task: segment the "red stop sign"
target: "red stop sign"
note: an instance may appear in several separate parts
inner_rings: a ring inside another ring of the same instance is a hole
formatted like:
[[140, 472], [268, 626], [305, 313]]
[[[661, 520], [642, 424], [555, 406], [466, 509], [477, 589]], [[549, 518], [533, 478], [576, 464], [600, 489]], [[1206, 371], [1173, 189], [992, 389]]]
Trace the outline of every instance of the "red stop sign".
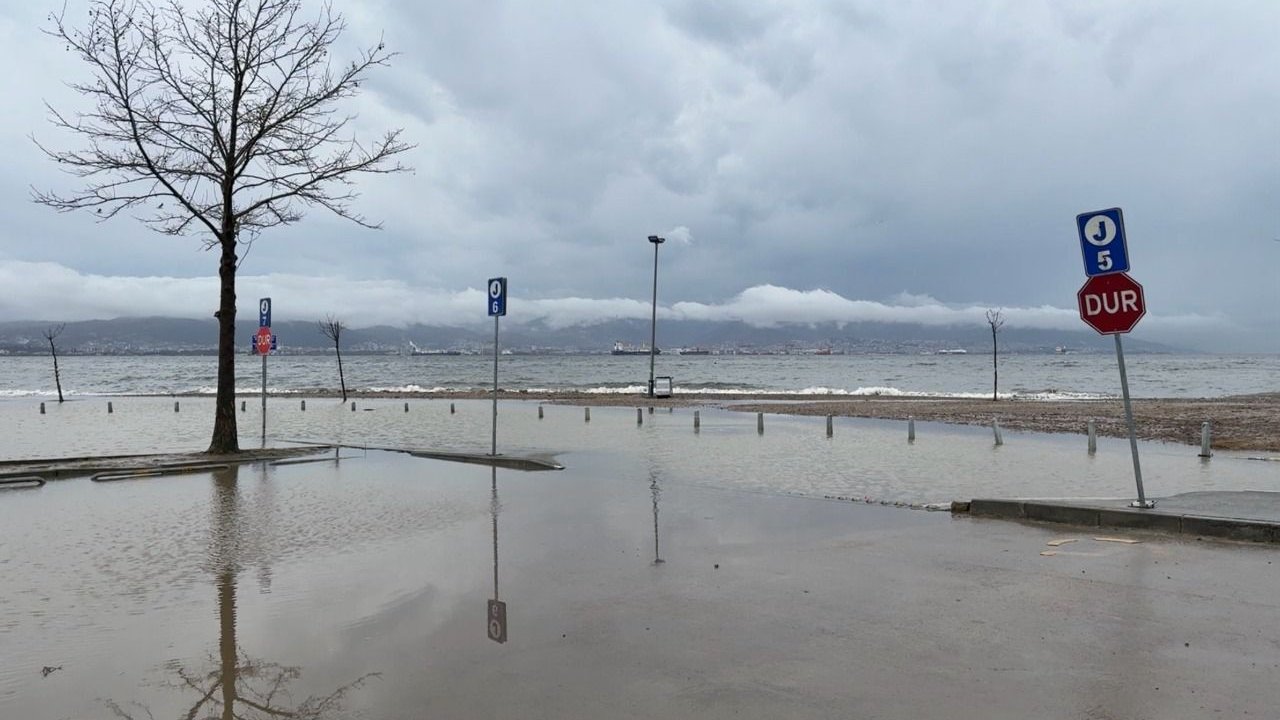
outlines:
[[1129, 332], [1145, 314], [1145, 303], [1142, 286], [1124, 272], [1090, 277], [1078, 292], [1078, 302], [1081, 319], [1101, 334], [1117, 334]]
[[271, 330], [267, 327], [260, 327], [255, 336], [255, 341], [257, 354], [264, 355], [269, 354], [271, 347]]

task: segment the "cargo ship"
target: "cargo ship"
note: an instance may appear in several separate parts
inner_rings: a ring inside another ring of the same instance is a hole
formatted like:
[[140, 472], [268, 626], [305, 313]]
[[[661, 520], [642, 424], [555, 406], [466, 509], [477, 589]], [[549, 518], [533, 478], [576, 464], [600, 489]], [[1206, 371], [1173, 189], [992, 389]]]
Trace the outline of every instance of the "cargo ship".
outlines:
[[[635, 346], [621, 341], [616, 341], [611, 352], [612, 355], [650, 355], [650, 349], [648, 345]], [[661, 354], [661, 350], [655, 347], [654, 354]]]

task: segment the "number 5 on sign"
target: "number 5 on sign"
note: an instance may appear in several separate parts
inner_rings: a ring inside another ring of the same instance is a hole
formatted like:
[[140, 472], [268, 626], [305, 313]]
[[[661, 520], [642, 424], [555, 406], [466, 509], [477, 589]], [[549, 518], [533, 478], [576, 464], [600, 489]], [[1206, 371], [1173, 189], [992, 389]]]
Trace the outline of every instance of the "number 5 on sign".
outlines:
[[1086, 273], [1088, 277], [1126, 272], [1130, 269], [1127, 256], [1127, 246], [1122, 213], [1120, 207], [1084, 213], [1077, 216], [1077, 225]]
[[492, 278], [488, 281], [488, 316], [505, 316], [506, 312], [507, 286], [507, 278], [502, 277]]

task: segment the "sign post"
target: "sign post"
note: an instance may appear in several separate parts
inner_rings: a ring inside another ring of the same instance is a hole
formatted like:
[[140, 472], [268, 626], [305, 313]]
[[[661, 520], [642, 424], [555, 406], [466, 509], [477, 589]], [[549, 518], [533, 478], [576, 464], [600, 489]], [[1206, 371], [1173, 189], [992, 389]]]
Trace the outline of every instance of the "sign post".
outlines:
[[1146, 312], [1142, 286], [1126, 274], [1129, 268], [1126, 237], [1121, 208], [1083, 213], [1077, 216], [1077, 226], [1087, 279], [1077, 294], [1081, 320], [1101, 334], [1111, 334], [1114, 338], [1138, 500], [1130, 504], [1136, 508], [1150, 509], [1155, 506], [1154, 501], [1148, 501], [1145, 496], [1121, 337], [1133, 329]]
[[272, 348], [271, 317], [271, 298], [260, 298], [259, 305], [259, 329], [255, 337], [257, 352], [262, 356], [261, 413], [262, 417], [261, 438], [262, 447], [265, 447], [266, 440], [267, 392], [267, 358]]
[[490, 316], [494, 317], [495, 326], [494, 343], [494, 369], [491, 455], [496, 456], [496, 446], [498, 403], [498, 373], [499, 351], [499, 318], [506, 314], [507, 288], [507, 279], [504, 277], [490, 278], [487, 284], [488, 288], [487, 309]]

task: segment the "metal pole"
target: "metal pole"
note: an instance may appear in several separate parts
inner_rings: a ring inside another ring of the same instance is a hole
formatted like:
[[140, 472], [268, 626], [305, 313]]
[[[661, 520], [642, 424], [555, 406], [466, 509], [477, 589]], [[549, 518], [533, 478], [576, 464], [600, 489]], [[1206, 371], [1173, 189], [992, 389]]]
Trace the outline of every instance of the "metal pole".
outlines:
[[266, 409], [267, 387], [267, 353], [262, 353], [262, 380], [261, 395], [262, 417], [262, 443], [265, 448], [266, 428], [266, 419], [267, 413]]
[[499, 349], [499, 316], [495, 314], [494, 357], [494, 367], [492, 425], [492, 436], [491, 455], [496, 456], [496, 447], [498, 404], [498, 371]]
[[661, 239], [651, 237], [649, 241], [653, 242], [654, 250], [653, 290], [652, 299], [651, 326], [650, 361], [650, 368], [648, 390], [648, 397], [654, 397], [654, 384], [656, 341], [656, 303], [658, 260], [658, 250]]
[[1154, 502], [1148, 502], [1145, 497], [1136, 438], [1136, 429], [1132, 412], [1129, 390], [1120, 334], [1116, 333], [1114, 337], [1122, 389], [1123, 400], [1131, 450], [1138, 500], [1131, 506], [1141, 508], [1154, 508]]

